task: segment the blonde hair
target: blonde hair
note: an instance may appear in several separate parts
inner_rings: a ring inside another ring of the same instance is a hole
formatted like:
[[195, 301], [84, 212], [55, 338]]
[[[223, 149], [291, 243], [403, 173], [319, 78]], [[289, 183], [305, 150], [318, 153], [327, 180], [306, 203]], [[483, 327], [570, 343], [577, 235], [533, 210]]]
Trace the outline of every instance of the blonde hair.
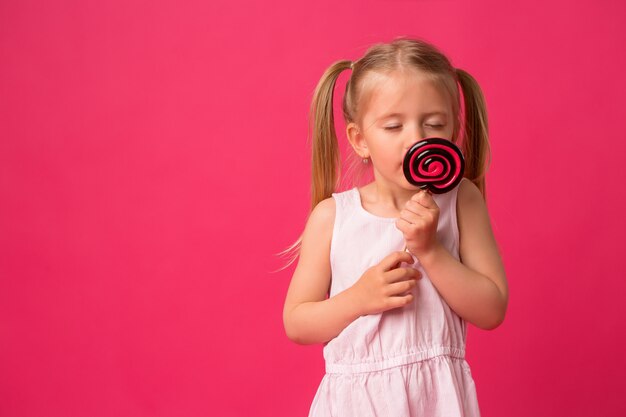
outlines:
[[[318, 203], [332, 195], [339, 185], [340, 153], [334, 124], [333, 105], [333, 94], [338, 77], [345, 69], [352, 69], [352, 73], [347, 83], [342, 104], [343, 116], [347, 124], [359, 120], [360, 111], [359, 104], [367, 101], [368, 91], [367, 75], [371, 72], [387, 73], [406, 68], [416, 69], [444, 87], [451, 97], [454, 125], [451, 140], [461, 147], [465, 160], [465, 169], [464, 176], [474, 183], [486, 199], [485, 175], [489, 162], [490, 152], [488, 138], [488, 124], [485, 100], [479, 85], [469, 73], [461, 69], [453, 67], [447, 57], [431, 44], [419, 39], [397, 38], [391, 42], [375, 44], [368, 49], [363, 57], [354, 62], [347, 60], [341, 60], [334, 63], [325, 71], [315, 89], [309, 115], [310, 130], [312, 127], [312, 176], [310, 213]], [[282, 269], [286, 268], [297, 259], [302, 241], [302, 233], [297, 241], [278, 255], [291, 254], [289, 261]], [[463, 97], [464, 114], [461, 116], [461, 92]]]

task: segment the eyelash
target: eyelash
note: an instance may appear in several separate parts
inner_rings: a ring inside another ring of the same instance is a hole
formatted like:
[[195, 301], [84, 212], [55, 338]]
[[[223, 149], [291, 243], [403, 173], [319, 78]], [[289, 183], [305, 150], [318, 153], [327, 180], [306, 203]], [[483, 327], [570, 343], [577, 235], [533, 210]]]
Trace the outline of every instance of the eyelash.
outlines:
[[[445, 125], [437, 125], [427, 124], [426, 126], [433, 128], [441, 128]], [[402, 126], [397, 125], [399, 126], [393, 126], [383, 128], [386, 130], [394, 130]]]

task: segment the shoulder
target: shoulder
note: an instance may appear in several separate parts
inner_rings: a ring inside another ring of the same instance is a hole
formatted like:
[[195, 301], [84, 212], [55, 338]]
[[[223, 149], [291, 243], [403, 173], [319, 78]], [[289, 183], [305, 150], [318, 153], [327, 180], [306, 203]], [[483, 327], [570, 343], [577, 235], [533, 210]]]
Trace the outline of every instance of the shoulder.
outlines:
[[457, 196], [457, 207], [464, 207], [468, 205], [485, 205], [484, 199], [482, 194], [477, 186], [473, 182], [466, 178], [464, 178], [460, 183]]
[[334, 221], [336, 210], [336, 203], [334, 197], [329, 197], [319, 202], [314, 208], [311, 213], [308, 220], [320, 225], [325, 225], [332, 224]]
[[321, 243], [320, 240], [327, 240], [331, 237], [334, 224], [336, 209], [335, 199], [332, 196], [321, 201], [314, 207], [309, 216], [303, 235], [303, 239], [308, 241], [313, 240], [317, 243]]

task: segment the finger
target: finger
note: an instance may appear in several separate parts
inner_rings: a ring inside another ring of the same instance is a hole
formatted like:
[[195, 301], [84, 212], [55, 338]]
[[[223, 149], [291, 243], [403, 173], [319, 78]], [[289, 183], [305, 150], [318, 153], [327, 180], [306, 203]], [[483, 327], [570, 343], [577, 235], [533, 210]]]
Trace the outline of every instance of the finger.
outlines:
[[386, 289], [386, 293], [390, 296], [400, 296], [407, 295], [405, 294], [413, 289], [416, 285], [417, 281], [412, 279], [412, 280], [403, 281], [390, 284]]
[[408, 228], [412, 225], [405, 220], [401, 218], [398, 218], [395, 223], [397, 229], [403, 233], [404, 234], [409, 232]]
[[[418, 208], [412, 208], [414, 209], [405, 208], [400, 212], [399, 219], [403, 219], [405, 221], [410, 224], [415, 224], [420, 222], [423, 218], [429, 214], [427, 209], [421, 206]], [[418, 203], [413, 203], [414, 205], [418, 205]]]
[[435, 208], [436, 204], [432, 195], [432, 194], [424, 190], [421, 190], [412, 196], [411, 201], [414, 201], [422, 206], [426, 208]]
[[411, 213], [413, 213], [419, 216], [423, 215], [429, 211], [429, 209], [418, 202], [413, 200], [409, 200], [406, 204], [404, 208], [404, 210], [406, 210]]
[[392, 283], [410, 280], [413, 280], [421, 278], [421, 273], [415, 268], [409, 266], [395, 269], [386, 272], [385, 277], [385, 281], [388, 283]]
[[395, 308], [402, 307], [407, 305], [413, 301], [414, 297], [412, 293], [411, 293], [404, 296], [394, 296], [389, 298], [388, 304], [390, 309]]
[[419, 217], [415, 218], [411, 218], [411, 222], [408, 221], [400, 217], [396, 222], [396, 227], [405, 235], [409, 234], [413, 234], [422, 230], [425, 224], [427, 224], [427, 217]]
[[379, 264], [383, 271], [388, 271], [392, 269], [396, 269], [401, 262], [413, 263], [413, 259], [411, 254], [407, 252], [403, 251], [397, 251], [393, 252], [384, 258]]

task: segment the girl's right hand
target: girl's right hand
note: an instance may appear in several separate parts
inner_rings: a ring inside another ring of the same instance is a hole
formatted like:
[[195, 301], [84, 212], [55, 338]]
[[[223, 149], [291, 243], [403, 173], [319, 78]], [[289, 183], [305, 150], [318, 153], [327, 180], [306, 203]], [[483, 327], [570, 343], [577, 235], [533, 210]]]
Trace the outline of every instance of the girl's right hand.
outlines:
[[401, 263], [413, 264], [414, 260], [409, 252], [404, 251], [400, 252], [394, 252], [387, 256], [378, 264], [368, 269], [350, 289], [356, 302], [361, 315], [376, 314], [388, 310], [404, 306], [413, 301], [412, 289], [416, 284], [416, 280], [421, 278], [421, 273], [416, 269], [410, 266], [400, 267]]

